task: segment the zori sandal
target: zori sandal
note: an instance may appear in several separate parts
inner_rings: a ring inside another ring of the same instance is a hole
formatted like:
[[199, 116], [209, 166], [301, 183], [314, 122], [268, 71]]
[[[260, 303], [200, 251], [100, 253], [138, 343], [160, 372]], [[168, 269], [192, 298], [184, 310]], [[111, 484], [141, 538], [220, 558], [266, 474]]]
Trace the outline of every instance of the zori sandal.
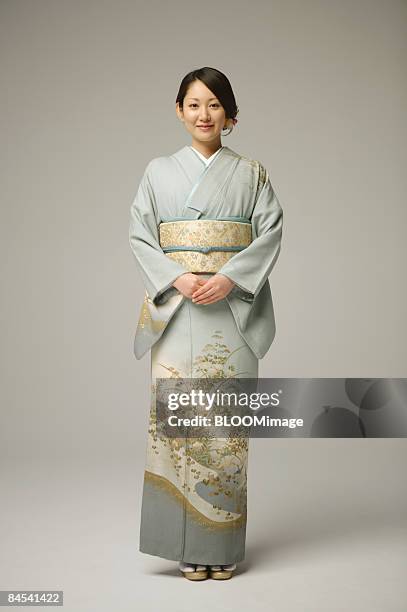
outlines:
[[236, 563], [232, 564], [226, 565], [213, 565], [209, 566], [210, 572], [210, 578], [218, 580], [231, 579], [233, 572], [236, 568]]
[[185, 578], [196, 581], [208, 579], [208, 571], [206, 565], [195, 564], [191, 564], [181, 561], [179, 564], [179, 568]]

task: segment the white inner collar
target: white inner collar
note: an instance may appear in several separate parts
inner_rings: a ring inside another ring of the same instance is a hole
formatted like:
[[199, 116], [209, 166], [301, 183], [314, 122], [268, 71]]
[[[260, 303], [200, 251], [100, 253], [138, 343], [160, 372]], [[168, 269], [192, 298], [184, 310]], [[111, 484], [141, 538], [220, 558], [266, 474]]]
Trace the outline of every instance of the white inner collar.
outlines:
[[194, 147], [191, 144], [190, 146], [198, 155], [204, 162], [207, 165], [217, 156], [223, 147], [222, 145], [213, 155], [212, 155], [208, 158], [207, 158], [199, 151]]

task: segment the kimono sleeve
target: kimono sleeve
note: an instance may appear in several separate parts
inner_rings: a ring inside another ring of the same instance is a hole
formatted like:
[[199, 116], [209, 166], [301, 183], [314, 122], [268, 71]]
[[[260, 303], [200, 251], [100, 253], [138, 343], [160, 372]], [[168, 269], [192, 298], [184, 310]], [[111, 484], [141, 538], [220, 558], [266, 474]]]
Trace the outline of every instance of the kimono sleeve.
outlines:
[[226, 264], [219, 269], [218, 273], [225, 275], [235, 282], [236, 286], [232, 289], [231, 293], [246, 301], [253, 301], [259, 293], [272, 270], [280, 253], [283, 221], [283, 211], [271, 184], [269, 176], [266, 171], [265, 182], [259, 193], [251, 218], [252, 228], [252, 240], [251, 244], [228, 260]]
[[160, 247], [158, 229], [159, 220], [154, 193], [151, 183], [150, 175], [153, 159], [147, 166], [130, 209], [129, 242], [137, 263], [147, 292], [152, 301], [157, 305], [165, 303], [172, 295], [180, 292], [171, 284], [181, 275], [188, 272], [184, 267], [167, 257]]

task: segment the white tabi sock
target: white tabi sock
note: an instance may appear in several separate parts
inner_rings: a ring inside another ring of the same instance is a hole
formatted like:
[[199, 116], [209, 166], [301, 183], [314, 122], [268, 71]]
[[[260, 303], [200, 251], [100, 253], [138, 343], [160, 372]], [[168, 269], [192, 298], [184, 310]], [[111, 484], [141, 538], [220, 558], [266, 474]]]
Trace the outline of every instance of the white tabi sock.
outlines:
[[182, 572], [187, 572], [204, 571], [207, 569], [207, 565], [193, 564], [188, 563], [181, 561], [179, 563], [179, 567]]

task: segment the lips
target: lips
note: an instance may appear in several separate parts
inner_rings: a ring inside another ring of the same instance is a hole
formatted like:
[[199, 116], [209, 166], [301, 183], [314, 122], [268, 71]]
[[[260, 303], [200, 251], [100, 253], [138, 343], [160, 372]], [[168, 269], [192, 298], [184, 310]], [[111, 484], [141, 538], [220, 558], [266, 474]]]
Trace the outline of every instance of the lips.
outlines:
[[198, 125], [198, 127], [203, 128], [213, 127], [213, 124], [210, 124], [206, 125]]

